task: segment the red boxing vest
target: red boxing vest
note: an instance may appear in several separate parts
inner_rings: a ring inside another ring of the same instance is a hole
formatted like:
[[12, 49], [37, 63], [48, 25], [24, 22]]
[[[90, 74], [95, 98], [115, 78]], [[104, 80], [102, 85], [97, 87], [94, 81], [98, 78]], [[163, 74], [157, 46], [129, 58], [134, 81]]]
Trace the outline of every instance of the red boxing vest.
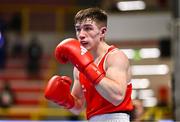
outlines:
[[[79, 80], [81, 84], [86, 100], [86, 104], [87, 108], [86, 109], [86, 113], [87, 119], [90, 119], [92, 116], [97, 115], [109, 113], [115, 112], [126, 111], [131, 111], [133, 108], [131, 97], [132, 87], [132, 85], [133, 84], [129, 83], [126, 90], [126, 94], [124, 99], [120, 105], [116, 106], [115, 106], [104, 98], [98, 93], [93, 85], [81, 72], [79, 75]], [[111, 46], [101, 60], [98, 66], [100, 70], [104, 71], [103, 65], [107, 54], [116, 47], [112, 46]]]

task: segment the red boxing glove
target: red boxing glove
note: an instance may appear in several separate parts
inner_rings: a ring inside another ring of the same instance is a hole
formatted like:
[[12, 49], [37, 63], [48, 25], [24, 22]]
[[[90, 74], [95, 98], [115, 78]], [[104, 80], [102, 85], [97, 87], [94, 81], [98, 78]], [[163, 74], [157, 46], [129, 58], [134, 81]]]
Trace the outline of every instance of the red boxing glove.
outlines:
[[50, 100], [58, 104], [59, 105], [63, 106], [68, 109], [72, 108], [74, 105], [74, 99], [70, 92], [70, 86], [72, 82], [70, 78], [66, 76], [62, 76], [62, 77], [55, 75], [57, 76], [53, 76], [49, 81], [45, 90], [45, 97]]
[[104, 77], [104, 72], [100, 71], [98, 67], [94, 64], [94, 61], [92, 55], [87, 50], [87, 49], [80, 45], [79, 41], [75, 39], [71, 38], [69, 38], [62, 41], [62, 42], [58, 44], [55, 50], [55, 56], [57, 60], [61, 63], [67, 63], [65, 62], [69, 61], [81, 72], [94, 84], [98, 84], [100, 80]]

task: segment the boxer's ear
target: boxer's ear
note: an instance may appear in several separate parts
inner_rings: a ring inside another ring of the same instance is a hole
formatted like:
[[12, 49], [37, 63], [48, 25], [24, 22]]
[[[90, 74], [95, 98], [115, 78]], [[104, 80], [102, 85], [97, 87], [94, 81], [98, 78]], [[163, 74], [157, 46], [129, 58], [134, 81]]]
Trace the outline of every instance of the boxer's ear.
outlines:
[[107, 31], [107, 27], [101, 27], [101, 31], [100, 29], [101, 33], [101, 35], [104, 36], [105, 36], [105, 35]]

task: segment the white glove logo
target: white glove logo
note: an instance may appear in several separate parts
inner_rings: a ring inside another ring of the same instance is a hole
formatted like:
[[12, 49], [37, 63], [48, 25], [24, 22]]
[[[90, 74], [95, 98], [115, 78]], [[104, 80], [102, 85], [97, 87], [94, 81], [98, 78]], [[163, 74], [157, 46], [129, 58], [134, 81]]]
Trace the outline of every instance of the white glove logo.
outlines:
[[87, 49], [82, 46], [80, 46], [81, 50], [81, 55], [84, 55], [87, 51]]

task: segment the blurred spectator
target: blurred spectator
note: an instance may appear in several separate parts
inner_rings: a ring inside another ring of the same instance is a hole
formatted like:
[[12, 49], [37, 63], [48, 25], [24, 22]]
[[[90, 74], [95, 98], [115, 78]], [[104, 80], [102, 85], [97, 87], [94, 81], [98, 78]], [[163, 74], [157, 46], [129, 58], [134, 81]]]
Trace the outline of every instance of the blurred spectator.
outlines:
[[167, 107], [168, 106], [169, 98], [169, 91], [167, 86], [161, 86], [160, 88], [159, 86], [158, 93], [158, 106], [162, 106]]
[[4, 81], [4, 85], [2, 91], [0, 93], [0, 106], [4, 108], [7, 108], [12, 106], [15, 102], [15, 95], [11, 88], [10, 83], [9, 85], [8, 81]]
[[0, 69], [4, 69], [6, 65], [6, 60], [7, 56], [6, 52], [7, 54], [6, 50], [7, 52], [7, 41], [5, 37], [6, 24], [5, 23], [1, 17], [0, 20]]
[[13, 41], [15, 41], [13, 45], [12, 46], [12, 51], [11, 49], [12, 52], [11, 53], [14, 59], [15, 58], [22, 57], [24, 52], [24, 48], [22, 38], [21, 40], [21, 35], [22, 34], [18, 33], [17, 32], [15, 40]]
[[40, 68], [40, 61], [42, 57], [43, 51], [41, 44], [40, 44], [38, 39], [36, 38], [38, 37], [33, 37], [30, 41], [30, 45], [29, 43], [27, 50], [28, 48], [27, 52], [28, 50], [28, 61], [27, 68], [29, 75], [34, 76], [39, 76]]
[[134, 99], [136, 100], [133, 100], [133, 104], [134, 108], [131, 114], [131, 121], [136, 122], [141, 122], [143, 118], [144, 111], [144, 107], [142, 101], [138, 99]]

